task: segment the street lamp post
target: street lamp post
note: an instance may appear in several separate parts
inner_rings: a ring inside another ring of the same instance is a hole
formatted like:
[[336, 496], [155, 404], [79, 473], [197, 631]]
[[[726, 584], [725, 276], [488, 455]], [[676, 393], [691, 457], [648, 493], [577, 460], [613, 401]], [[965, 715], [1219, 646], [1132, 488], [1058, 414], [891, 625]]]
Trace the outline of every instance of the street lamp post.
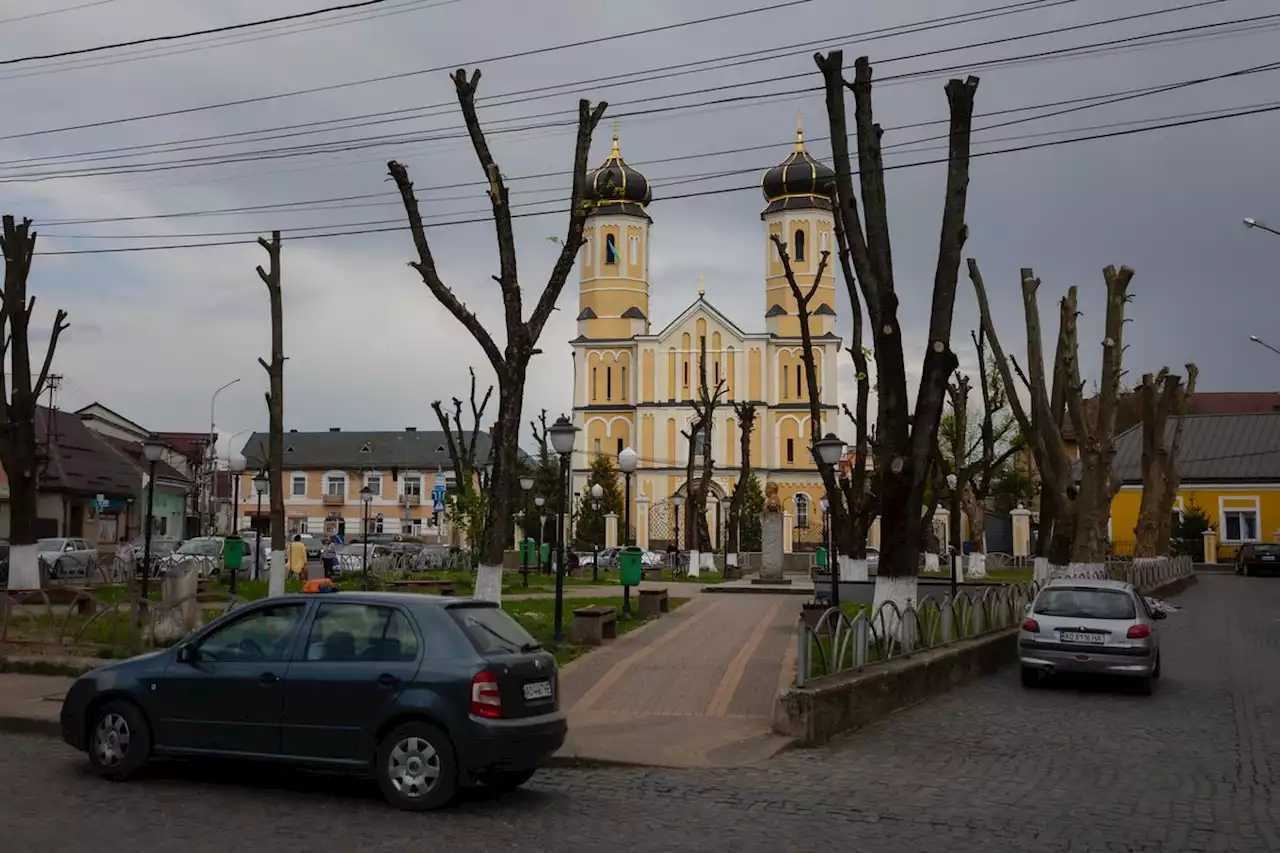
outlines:
[[1244, 226], [1251, 229], [1256, 228], [1270, 233], [1275, 235], [1280, 236], [1280, 230], [1271, 227], [1266, 224], [1251, 217], [1245, 217], [1243, 221]]
[[270, 484], [267, 472], [263, 469], [254, 478], [253, 483], [257, 496], [257, 508], [254, 523], [255, 532], [254, 581], [260, 580], [261, 540], [261, 511], [263, 494], [268, 490]]
[[946, 475], [946, 482], [950, 491], [949, 524], [949, 536], [952, 545], [951, 564], [950, 593], [953, 606], [956, 599], [962, 557], [961, 536], [961, 507], [959, 481], [955, 473]]
[[1255, 335], [1250, 335], [1249, 340], [1260, 345], [1277, 354], [1280, 355], [1280, 350], [1268, 343], [1264, 341]]
[[826, 497], [820, 498], [819, 505], [823, 520], [823, 526], [822, 535], [823, 543], [827, 549], [827, 567], [829, 571], [834, 571], [830, 558], [831, 552], [831, 545], [830, 538], [831, 528], [829, 516], [830, 507], [830, 503]]
[[373, 492], [367, 483], [360, 491], [361, 500], [363, 505], [362, 532], [362, 566], [363, 586], [366, 592], [369, 588], [369, 571], [368, 538], [370, 525], [369, 514]]
[[557, 521], [557, 559], [553, 632], [554, 639], [557, 644], [563, 642], [563, 591], [565, 563], [564, 551], [565, 527], [564, 511], [569, 498], [569, 484], [570, 460], [578, 429], [562, 414], [548, 430], [553, 449], [560, 457], [561, 499]]
[[[830, 471], [832, 482], [835, 477], [834, 469], [843, 455], [845, 447], [843, 440], [832, 433], [828, 433], [822, 438], [814, 441], [812, 447], [813, 456], [816, 461]], [[832, 608], [839, 608], [840, 604], [839, 584], [840, 580], [838, 553], [834, 531], [829, 530], [833, 525], [827, 524], [831, 538], [831, 546], [828, 552], [828, 560], [831, 571], [831, 590], [830, 603]], [[826, 497], [829, 510], [834, 513], [840, 496], [829, 491]]]
[[[234, 497], [233, 512], [231, 522], [231, 535], [237, 535], [239, 516], [239, 499], [240, 481], [246, 466], [246, 459], [238, 453], [233, 453], [229, 460], [229, 470], [233, 478], [233, 491]], [[235, 595], [239, 568], [231, 570], [229, 590], [231, 595]]]
[[[519, 481], [524, 497], [523, 506], [527, 509], [522, 514], [522, 529], [527, 519], [528, 494], [533, 488], [535, 481], [533, 477], [523, 476]], [[528, 566], [527, 557], [521, 560], [522, 586], [528, 588]], [[528, 539], [527, 530], [521, 530], [525, 535], [525, 539]], [[522, 542], [517, 546], [523, 549], [525, 543]]]
[[137, 618], [140, 624], [142, 614], [148, 607], [149, 597], [149, 576], [151, 572], [151, 545], [153, 526], [154, 494], [157, 465], [163, 455], [165, 447], [156, 436], [152, 435], [143, 443], [143, 454], [148, 466], [148, 483], [145, 522], [143, 565], [141, 588], [141, 601]]
[[631, 546], [634, 541], [632, 534], [631, 517], [631, 475], [636, 470], [638, 463], [638, 454], [630, 447], [626, 447], [619, 455], [618, 459], [619, 467], [624, 475], [624, 531], [623, 542], [624, 546]]
[[536, 506], [539, 510], [539, 535], [537, 540], [538, 546], [537, 554], [538, 556], [538, 569], [540, 575], [543, 570], [542, 559], [542, 545], [544, 541], [546, 516], [545, 510], [546, 498], [542, 495], [537, 495], [534, 500]]
[[[216, 389], [211, 396], [210, 409], [210, 427], [209, 431], [211, 456], [209, 460], [208, 491], [206, 498], [208, 504], [211, 528], [213, 525], [214, 514], [213, 505], [213, 495], [217, 466], [217, 443], [215, 431], [215, 411], [216, 399], [221, 392], [241, 381], [239, 377], [229, 382], [224, 384]], [[196, 507], [198, 513], [200, 508]]]
[[672, 567], [673, 573], [679, 569], [680, 550], [680, 520], [681, 510], [684, 500], [683, 496], [678, 493], [672, 496], [672, 502], [675, 508], [674, 530], [675, 558], [675, 563]]
[[[590, 487], [591, 507], [598, 517], [602, 506], [601, 501], [603, 490], [601, 484], [597, 483]], [[598, 536], [592, 537], [593, 553], [593, 583], [599, 583], [598, 565], [599, 553], [599, 540]]]

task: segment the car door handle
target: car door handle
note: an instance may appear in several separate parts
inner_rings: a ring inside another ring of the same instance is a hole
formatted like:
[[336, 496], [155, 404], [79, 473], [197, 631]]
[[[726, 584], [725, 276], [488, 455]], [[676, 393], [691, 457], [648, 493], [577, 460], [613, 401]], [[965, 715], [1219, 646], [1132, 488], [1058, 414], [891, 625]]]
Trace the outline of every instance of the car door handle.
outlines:
[[384, 673], [379, 676], [377, 680], [380, 685], [387, 686], [392, 686], [399, 683], [400, 679], [393, 675], [388, 673]]
[[274, 684], [280, 682], [280, 677], [271, 672], [265, 672], [260, 677], [260, 683], [266, 685]]

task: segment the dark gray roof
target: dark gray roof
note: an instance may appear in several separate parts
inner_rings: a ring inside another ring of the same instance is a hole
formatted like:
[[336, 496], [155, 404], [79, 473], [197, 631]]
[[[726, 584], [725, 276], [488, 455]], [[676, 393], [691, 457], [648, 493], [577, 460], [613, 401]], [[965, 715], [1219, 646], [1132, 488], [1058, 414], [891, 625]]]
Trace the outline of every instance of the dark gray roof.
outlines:
[[580, 321], [594, 319], [598, 317], [592, 308], [588, 306], [581, 311], [577, 318]]
[[634, 306], [627, 309], [621, 316], [625, 319], [638, 319], [643, 320], [647, 319], [642, 311], [637, 307]]
[[[1179, 455], [1179, 468], [1183, 483], [1280, 482], [1280, 411], [1267, 413], [1187, 416]], [[1125, 484], [1141, 483], [1142, 427], [1140, 423], [1117, 438], [1113, 469]], [[1176, 420], [1170, 417], [1165, 426], [1166, 439], [1172, 436]]]
[[[453, 466], [448, 453], [446, 434], [440, 430], [370, 431], [285, 432], [284, 437], [285, 449], [284, 464], [285, 470], [302, 469], [312, 470], [319, 469], [354, 470], [365, 468], [398, 468], [404, 470], [448, 470]], [[247, 441], [242, 452], [250, 471], [262, 465], [266, 455], [268, 437], [266, 433], [254, 433]], [[482, 463], [489, 457], [491, 438], [483, 429], [478, 436], [476, 447], [477, 463]]]
[[830, 305], [824, 302], [818, 307], [814, 313], [818, 316], [835, 316], [836, 312], [830, 307]]
[[786, 310], [776, 303], [766, 313], [766, 318], [770, 318], [787, 314]]

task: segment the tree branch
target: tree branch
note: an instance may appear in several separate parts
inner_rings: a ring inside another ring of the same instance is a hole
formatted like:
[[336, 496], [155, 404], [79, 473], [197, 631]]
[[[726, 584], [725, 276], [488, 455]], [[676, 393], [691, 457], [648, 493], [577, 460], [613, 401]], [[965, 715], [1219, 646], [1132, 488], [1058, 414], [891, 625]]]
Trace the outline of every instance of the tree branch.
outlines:
[[[64, 310], [59, 309], [56, 315], [50, 338], [39, 376], [33, 391], [33, 396], [38, 399], [44, 391], [59, 338], [62, 332], [69, 328], [70, 324], [65, 322], [68, 315]], [[5, 350], [9, 346], [6, 341]], [[0, 359], [4, 352], [0, 351]]]

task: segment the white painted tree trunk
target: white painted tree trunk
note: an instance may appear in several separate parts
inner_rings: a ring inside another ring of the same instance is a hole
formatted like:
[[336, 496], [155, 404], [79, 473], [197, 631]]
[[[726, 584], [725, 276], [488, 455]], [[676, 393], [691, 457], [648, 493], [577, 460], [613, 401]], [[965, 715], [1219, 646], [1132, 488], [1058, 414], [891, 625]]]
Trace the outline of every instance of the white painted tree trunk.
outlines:
[[38, 544], [29, 545], [14, 545], [10, 547], [10, 558], [8, 589], [12, 591], [32, 591], [41, 589], [41, 576], [38, 557], [39, 551]]
[[283, 548], [270, 552], [269, 587], [269, 598], [285, 594], [285, 580], [287, 576], [286, 552]]
[[986, 578], [985, 561], [985, 554], [981, 552], [971, 552], [968, 556], [967, 576], [974, 578]]
[[473, 597], [479, 600], [496, 602], [501, 603], [503, 567], [499, 565], [490, 565], [482, 564], [478, 567]]
[[[917, 600], [917, 578], [913, 576], [909, 577], [889, 577], [877, 574], [871, 614], [873, 627], [876, 632], [883, 632], [886, 637], [900, 639], [901, 615], [908, 606], [914, 606]], [[898, 610], [891, 607], [884, 607], [885, 603], [892, 601]]]
[[937, 573], [940, 569], [939, 555], [935, 553], [930, 553], [926, 552], [924, 556], [924, 567], [926, 572], [930, 572]]
[[693, 550], [688, 552], [688, 577], [698, 577], [700, 573], [700, 564], [701, 560], [699, 551]]
[[1036, 581], [1046, 581], [1052, 576], [1051, 565], [1046, 557], [1035, 557], [1033, 560], [1034, 569], [1033, 570], [1033, 579]]
[[839, 577], [841, 581], [864, 582], [869, 579], [868, 567], [866, 559], [858, 560], [845, 555], [838, 555]]

